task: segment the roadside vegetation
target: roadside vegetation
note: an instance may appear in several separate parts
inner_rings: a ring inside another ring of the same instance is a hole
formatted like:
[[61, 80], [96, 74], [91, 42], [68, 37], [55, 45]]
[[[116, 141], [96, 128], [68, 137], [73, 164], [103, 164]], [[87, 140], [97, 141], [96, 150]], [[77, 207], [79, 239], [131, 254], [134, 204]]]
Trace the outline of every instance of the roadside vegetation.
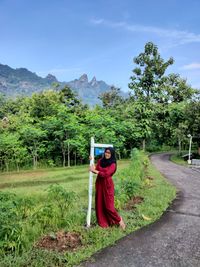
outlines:
[[187, 160], [183, 160], [185, 159], [181, 156], [183, 155], [180, 155], [176, 153], [177, 154], [173, 154], [170, 158], [171, 161], [177, 164], [185, 166], [188, 166], [188, 164]]
[[[39, 173], [38, 177], [34, 177], [34, 172], [24, 172], [12, 174], [13, 178], [9, 182], [13, 185], [5, 187], [5, 176], [0, 177], [1, 222], [0, 241], [0, 266], [4, 267], [11, 266], [72, 266], [79, 263], [84, 260], [88, 259], [92, 254], [101, 249], [116, 242], [118, 239], [148, 224], [153, 222], [159, 218], [174, 198], [176, 193], [175, 188], [166, 181], [154, 168], [145, 154], [134, 149], [132, 153], [132, 157], [131, 161], [119, 161], [119, 169], [114, 178], [116, 191], [115, 195], [116, 207], [126, 222], [127, 225], [126, 232], [117, 227], [106, 229], [101, 228], [96, 224], [95, 213], [92, 209], [92, 227], [88, 229], [85, 226], [87, 206], [87, 198], [88, 174], [86, 166], [75, 168], [66, 169], [65, 173], [61, 170], [57, 169], [50, 171]], [[46, 181], [50, 182], [45, 184], [39, 184]], [[35, 171], [36, 176], [39, 171]], [[59, 182], [61, 178], [63, 182]]]

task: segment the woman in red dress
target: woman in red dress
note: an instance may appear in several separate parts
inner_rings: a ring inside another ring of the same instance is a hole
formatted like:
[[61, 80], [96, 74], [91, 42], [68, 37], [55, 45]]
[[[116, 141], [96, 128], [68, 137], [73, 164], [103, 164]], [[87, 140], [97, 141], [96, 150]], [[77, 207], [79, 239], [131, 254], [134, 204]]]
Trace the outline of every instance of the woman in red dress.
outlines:
[[97, 162], [96, 169], [94, 165], [90, 167], [90, 171], [97, 174], [96, 185], [95, 205], [96, 209], [96, 214], [98, 225], [104, 228], [108, 227], [112, 225], [119, 225], [124, 231], [125, 225], [123, 219], [119, 215], [115, 209], [114, 204], [114, 184], [112, 179], [112, 175], [116, 172], [117, 167], [116, 163], [115, 152], [112, 147], [106, 148], [103, 157]]

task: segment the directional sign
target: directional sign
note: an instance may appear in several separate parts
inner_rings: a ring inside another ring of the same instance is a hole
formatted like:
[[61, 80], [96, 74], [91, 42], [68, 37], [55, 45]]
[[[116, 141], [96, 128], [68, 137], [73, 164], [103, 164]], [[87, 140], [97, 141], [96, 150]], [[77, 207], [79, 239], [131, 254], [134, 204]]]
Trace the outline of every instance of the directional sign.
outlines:
[[103, 148], [96, 148], [95, 146], [95, 156], [98, 156], [104, 154], [105, 149]]

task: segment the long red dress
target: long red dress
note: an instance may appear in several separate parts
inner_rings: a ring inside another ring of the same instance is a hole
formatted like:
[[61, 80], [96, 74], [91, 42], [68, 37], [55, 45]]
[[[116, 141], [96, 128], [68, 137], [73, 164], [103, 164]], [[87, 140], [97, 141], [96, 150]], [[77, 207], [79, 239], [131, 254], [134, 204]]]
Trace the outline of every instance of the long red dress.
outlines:
[[98, 225], [104, 228], [111, 226], [109, 225], [119, 224], [121, 218], [116, 211], [114, 207], [114, 184], [112, 179], [112, 175], [113, 175], [116, 169], [116, 164], [112, 163], [110, 166], [103, 168], [100, 166], [100, 159], [97, 164], [96, 168], [99, 172], [96, 181], [96, 191], [95, 200], [96, 214]]

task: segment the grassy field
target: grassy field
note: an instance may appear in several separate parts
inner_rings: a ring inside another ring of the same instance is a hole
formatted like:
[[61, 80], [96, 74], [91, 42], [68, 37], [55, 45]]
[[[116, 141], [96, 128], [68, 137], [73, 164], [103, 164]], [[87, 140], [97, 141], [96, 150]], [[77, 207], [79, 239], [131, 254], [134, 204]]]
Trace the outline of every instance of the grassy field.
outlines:
[[[176, 194], [175, 188], [164, 179], [160, 174], [150, 163], [148, 159], [144, 154], [137, 152], [133, 160], [126, 160], [118, 161], [118, 170], [114, 177], [116, 192], [116, 206], [119, 212], [123, 217], [127, 225], [126, 231], [123, 231], [117, 227], [112, 227], [108, 229], [103, 229], [96, 225], [95, 212], [93, 208], [92, 213], [92, 221], [93, 225], [89, 230], [84, 227], [87, 209], [88, 187], [88, 166], [81, 166], [66, 168], [57, 168], [32, 171], [25, 171], [18, 173], [5, 173], [0, 175], [0, 192], [16, 193], [16, 197], [30, 198], [35, 201], [35, 206], [31, 206], [31, 209], [25, 205], [25, 216], [19, 223], [20, 227], [17, 228], [21, 241], [21, 249], [17, 253], [7, 246], [5, 251], [0, 249], [0, 266], [5, 267], [20, 267], [24, 266], [37, 267], [73, 266], [78, 264], [89, 257], [98, 250], [114, 243], [120, 238], [148, 224], [152, 223], [160, 217], [174, 198]], [[78, 250], [61, 253], [39, 249], [32, 245], [42, 236], [49, 233], [54, 233], [60, 229], [63, 229], [68, 232], [75, 232], [80, 235], [82, 245]], [[52, 198], [48, 198], [48, 187], [56, 184], [62, 185], [63, 189], [69, 192], [74, 191], [78, 197], [73, 207], [67, 211], [62, 222], [58, 207], [55, 207], [56, 199]], [[132, 201], [132, 196], [137, 198], [138, 196], [142, 198], [142, 202], [135, 205], [127, 210], [126, 203]], [[15, 223], [9, 225], [9, 229], [15, 228]], [[15, 240], [11, 235], [11, 248]], [[37, 208], [39, 211], [38, 215], [36, 212]], [[10, 219], [8, 218], [8, 223], [11, 223]], [[39, 205], [43, 208], [38, 209]]]
[[[46, 194], [46, 190], [49, 186], [53, 184], [57, 184], [61, 185], [68, 191], [73, 191], [78, 194], [82, 202], [86, 203], [88, 198], [88, 185], [89, 171], [88, 173], [89, 166], [87, 165], [73, 167], [42, 169], [31, 171], [16, 172], [6, 173], [0, 174], [0, 189], [7, 192], [11, 192], [21, 196], [29, 196], [38, 198], [42, 198]], [[130, 160], [122, 160], [118, 162], [118, 171], [128, 167]], [[95, 174], [94, 179], [95, 181]]]

